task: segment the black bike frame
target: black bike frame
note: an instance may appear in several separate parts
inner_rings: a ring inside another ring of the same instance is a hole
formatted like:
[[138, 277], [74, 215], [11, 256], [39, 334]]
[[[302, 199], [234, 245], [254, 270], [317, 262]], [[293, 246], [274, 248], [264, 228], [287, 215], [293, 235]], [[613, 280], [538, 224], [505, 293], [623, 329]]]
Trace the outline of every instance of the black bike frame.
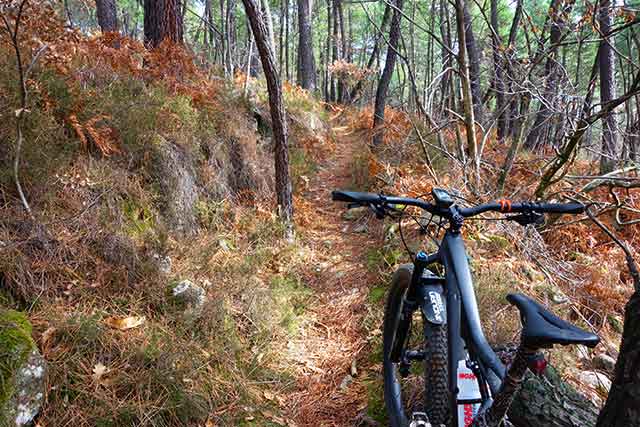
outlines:
[[[478, 379], [482, 398], [483, 407], [490, 405], [491, 401], [486, 385], [488, 384], [493, 396], [497, 393], [505, 373], [505, 367], [490, 347], [482, 331], [469, 264], [461, 233], [453, 228], [447, 231], [436, 254], [429, 257], [430, 263], [438, 263], [444, 266], [445, 272], [445, 289], [448, 330], [449, 354], [449, 384], [451, 400], [452, 426], [458, 426], [457, 389], [457, 375], [458, 361], [465, 359], [465, 349], [474, 365], [473, 369]], [[414, 275], [421, 274], [420, 268], [414, 268]], [[415, 276], [412, 284], [420, 283]]]

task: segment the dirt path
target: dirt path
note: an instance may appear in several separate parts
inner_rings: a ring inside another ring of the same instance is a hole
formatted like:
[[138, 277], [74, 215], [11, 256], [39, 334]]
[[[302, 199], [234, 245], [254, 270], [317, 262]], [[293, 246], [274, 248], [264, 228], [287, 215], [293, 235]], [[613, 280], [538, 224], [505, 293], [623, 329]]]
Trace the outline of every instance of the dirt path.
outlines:
[[343, 219], [345, 204], [331, 202], [330, 194], [333, 189], [347, 188], [351, 185], [352, 161], [357, 150], [362, 148], [362, 139], [350, 134], [346, 128], [334, 128], [337, 144], [334, 154], [324, 161], [315, 177], [310, 182], [304, 198], [318, 214], [313, 223], [306, 227], [302, 234], [306, 244], [317, 254], [317, 259], [309, 267], [307, 281], [314, 292], [314, 302], [306, 315], [298, 338], [288, 344], [289, 352], [293, 354], [298, 368], [298, 391], [289, 398], [291, 415], [297, 426], [357, 426], [357, 419], [367, 406], [367, 391], [364, 379], [368, 357], [367, 338], [377, 326], [368, 319], [367, 299], [370, 285], [374, 282], [376, 275], [369, 272], [366, 265], [366, 250], [379, 243], [373, 238], [380, 233], [355, 233], [354, 229], [359, 223]]

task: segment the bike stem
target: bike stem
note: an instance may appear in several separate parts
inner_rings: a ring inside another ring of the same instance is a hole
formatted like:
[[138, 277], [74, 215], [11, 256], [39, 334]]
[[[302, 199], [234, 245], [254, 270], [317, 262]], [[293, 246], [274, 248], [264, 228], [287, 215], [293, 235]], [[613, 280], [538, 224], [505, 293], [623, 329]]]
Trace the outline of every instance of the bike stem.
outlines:
[[[498, 427], [503, 420], [517, 393], [524, 378], [527, 368], [536, 366], [535, 365], [538, 348], [525, 346], [520, 344], [513, 360], [508, 369], [502, 384], [491, 405], [486, 411], [479, 413], [475, 418], [470, 427]], [[536, 368], [538, 374], [544, 370], [545, 363]]]

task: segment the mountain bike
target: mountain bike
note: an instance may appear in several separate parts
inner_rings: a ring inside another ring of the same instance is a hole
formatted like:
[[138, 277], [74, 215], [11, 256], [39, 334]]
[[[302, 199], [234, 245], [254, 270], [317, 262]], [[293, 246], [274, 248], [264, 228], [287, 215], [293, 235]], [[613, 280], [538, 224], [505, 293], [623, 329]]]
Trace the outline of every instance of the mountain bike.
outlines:
[[[439, 217], [446, 230], [437, 250], [430, 254], [420, 251], [413, 258], [412, 264], [401, 266], [394, 274], [386, 303], [383, 327], [383, 369], [385, 406], [392, 427], [495, 427], [509, 424], [506, 414], [528, 368], [540, 376], [546, 367], [546, 361], [539, 350], [557, 345], [582, 344], [592, 348], [600, 342], [598, 336], [561, 319], [527, 296], [517, 293], [507, 295], [507, 300], [519, 310], [522, 326], [519, 347], [507, 369], [487, 342], [482, 329], [468, 260], [461, 232], [465, 219], [487, 212], [496, 212], [506, 215], [501, 218], [521, 225], [538, 224], [544, 220], [543, 214], [580, 214], [586, 209], [580, 203], [513, 203], [507, 199], [471, 207], [459, 207], [445, 189], [432, 189], [433, 203], [418, 199], [349, 191], [333, 191], [333, 201], [347, 202], [349, 208], [363, 206], [371, 208], [378, 218], [399, 216], [402, 227], [402, 217], [408, 206], [416, 207], [434, 217]], [[424, 383], [422, 407], [416, 410], [415, 397], [409, 392], [403, 393], [403, 380], [419, 370], [418, 364], [422, 364]], [[414, 314], [423, 322], [417, 338], [420, 342], [415, 348]]]

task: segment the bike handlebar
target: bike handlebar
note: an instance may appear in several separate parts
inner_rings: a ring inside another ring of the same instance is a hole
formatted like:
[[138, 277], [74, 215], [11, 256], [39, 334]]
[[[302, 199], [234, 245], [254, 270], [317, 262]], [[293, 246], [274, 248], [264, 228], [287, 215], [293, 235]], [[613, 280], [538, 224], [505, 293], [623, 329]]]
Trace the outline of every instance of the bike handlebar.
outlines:
[[[577, 214], [585, 212], [585, 206], [580, 203], [543, 203], [529, 202], [513, 203], [508, 200], [501, 200], [467, 208], [459, 208], [458, 213], [464, 217], [471, 217], [486, 212], [492, 211], [502, 213], [528, 213], [532, 212], [541, 213], [572, 214]], [[434, 214], [439, 215], [445, 214], [449, 212], [449, 208], [444, 208], [418, 199], [383, 195], [374, 193], [345, 191], [332, 191], [332, 199], [335, 201], [347, 202], [359, 205], [384, 205], [389, 204], [415, 206]]]
[[477, 215], [486, 212], [491, 211], [503, 213], [525, 213], [529, 212], [567, 214], [579, 214], [585, 212], [585, 205], [578, 203], [538, 203], [532, 202], [512, 203], [506, 200], [488, 203], [469, 208], [462, 208], [459, 210], [462, 216], [469, 217]]

